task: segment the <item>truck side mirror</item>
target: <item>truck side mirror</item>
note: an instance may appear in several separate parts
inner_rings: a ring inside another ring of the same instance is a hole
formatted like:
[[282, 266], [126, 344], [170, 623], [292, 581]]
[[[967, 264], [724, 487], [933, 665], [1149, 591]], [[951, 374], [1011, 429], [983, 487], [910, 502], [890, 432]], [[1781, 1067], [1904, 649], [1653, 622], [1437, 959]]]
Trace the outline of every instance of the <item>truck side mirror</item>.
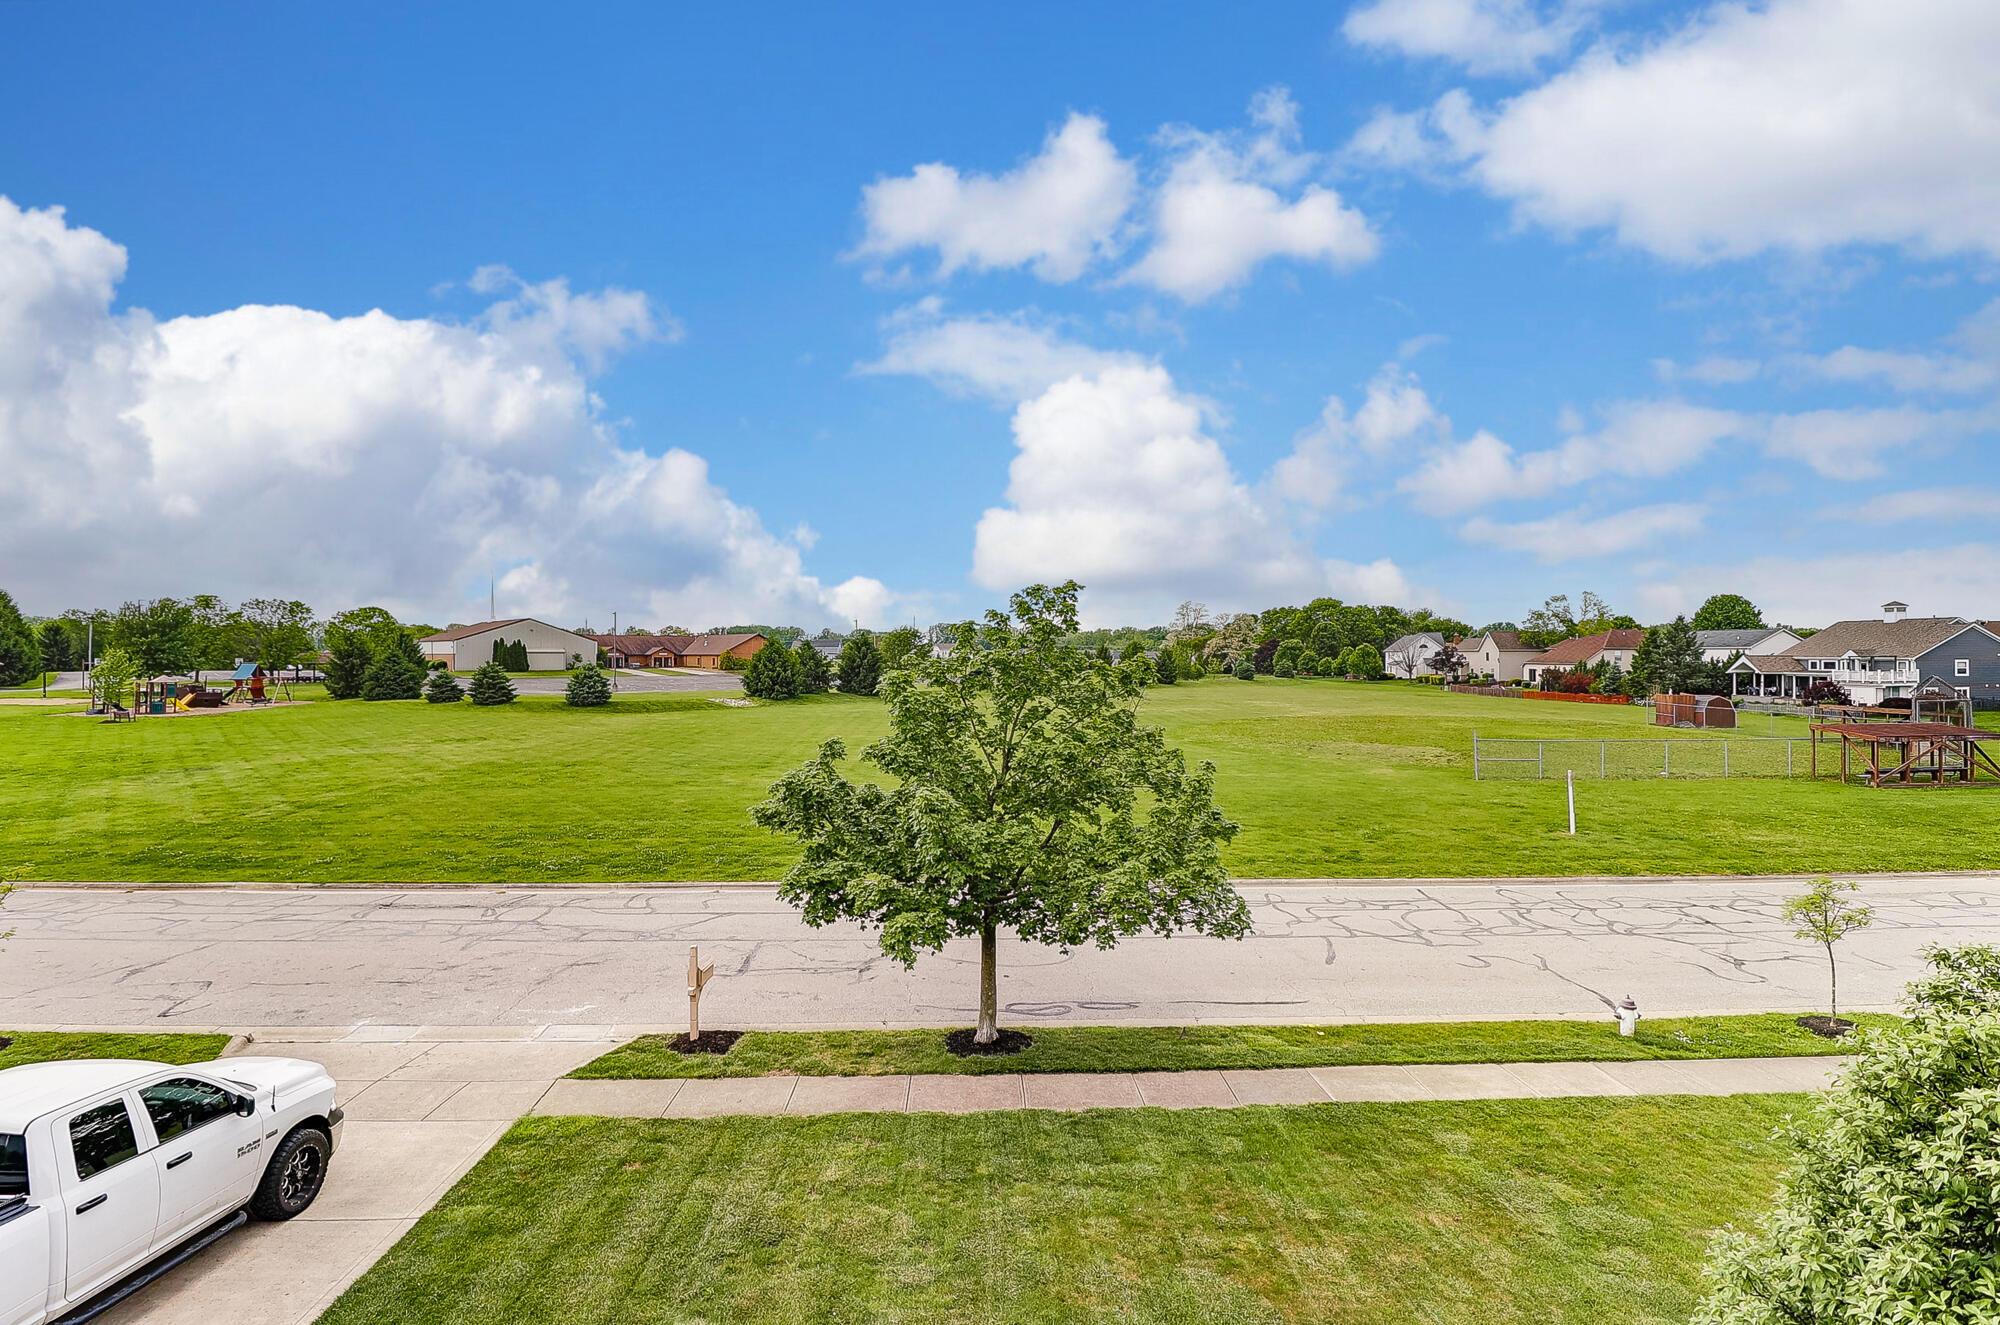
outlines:
[[237, 1096], [236, 1112], [239, 1117], [250, 1117], [255, 1115], [257, 1107], [255, 1098], [251, 1096]]

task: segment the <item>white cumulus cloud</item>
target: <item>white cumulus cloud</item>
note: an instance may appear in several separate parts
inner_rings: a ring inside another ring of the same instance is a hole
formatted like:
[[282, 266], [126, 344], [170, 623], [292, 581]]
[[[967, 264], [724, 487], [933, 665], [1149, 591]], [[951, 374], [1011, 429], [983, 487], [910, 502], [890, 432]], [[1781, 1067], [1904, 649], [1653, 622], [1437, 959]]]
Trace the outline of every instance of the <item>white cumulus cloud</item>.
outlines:
[[1245, 282], [1261, 263], [1278, 257], [1342, 268], [1366, 262], [1379, 252], [1379, 240], [1365, 217], [1324, 184], [1303, 181], [1318, 167], [1317, 158], [1300, 150], [1297, 106], [1281, 88], [1262, 93], [1252, 104], [1253, 131], [1247, 134], [1214, 134], [1179, 126], [1163, 133], [1173, 160], [1152, 201], [1150, 250], [1120, 278], [1152, 286], [1188, 302], [1201, 302]]
[[1520, 217], [1563, 231], [1607, 228], [1621, 240], [1673, 260], [1697, 262], [1777, 251], [1810, 253], [1856, 243], [1898, 245], [1921, 255], [2000, 254], [2000, 81], [1991, 74], [2000, 49], [2000, 7], [1989, 0], [1771, 0], [1766, 5], [1716, 4], [1661, 39], [1638, 44], [1603, 42], [1543, 83], [1449, 128], [1434, 112], [1370, 127], [1376, 158], [1392, 164], [1462, 160], [1469, 179], [1515, 206]]
[[918, 375], [954, 393], [982, 396], [1009, 405], [1041, 393], [1058, 380], [1114, 366], [1140, 364], [1145, 359], [1132, 353], [1099, 350], [1066, 338], [1059, 331], [1023, 313], [946, 316], [941, 301], [932, 296], [898, 312], [886, 321], [887, 343], [882, 356], [856, 369], [866, 375]]
[[1103, 120], [1074, 112], [1046, 140], [1038, 153], [1012, 170], [998, 175], [966, 173], [940, 161], [919, 165], [909, 175], [880, 179], [864, 188], [862, 207], [867, 231], [856, 254], [882, 259], [917, 249], [936, 249], [941, 275], [957, 271], [1027, 267], [1042, 279], [1059, 283], [1076, 279], [1096, 258], [1115, 249], [1118, 232], [1133, 199], [1138, 174], [1109, 141]]
[[1699, 530], [1707, 510], [1696, 503], [1659, 503], [1597, 516], [1575, 511], [1522, 522], [1500, 522], [1477, 516], [1465, 524], [1460, 533], [1467, 541], [1528, 553], [1547, 563], [1600, 558], [1633, 552], [1672, 537], [1689, 535]]
[[592, 366], [644, 339], [671, 337], [675, 324], [640, 292], [574, 293], [561, 281], [530, 284], [491, 269], [476, 283], [505, 296], [470, 324], [395, 317], [378, 310], [346, 318], [293, 306], [253, 305], [159, 321], [142, 311], [112, 311], [127, 255], [101, 233], [69, 223], [60, 209], [26, 210], [0, 197], [0, 474], [0, 558], [24, 601], [43, 611], [161, 594], [298, 595], [325, 611], [372, 601], [416, 617], [483, 614], [487, 574], [501, 571], [507, 611], [545, 615], [565, 624], [612, 609], [694, 621], [843, 619], [851, 603], [886, 601], [870, 581], [827, 587], [804, 569], [800, 543], [774, 535], [714, 482], [702, 457], [679, 447], [655, 454], [625, 444], [602, 416], [587, 375]]
[[1341, 32], [1355, 44], [1421, 58], [1437, 58], [1459, 63], [1475, 74], [1520, 73], [1569, 49], [1586, 23], [1592, 6], [1586, 3], [1545, 5], [1526, 0], [1372, 0], [1349, 11]]

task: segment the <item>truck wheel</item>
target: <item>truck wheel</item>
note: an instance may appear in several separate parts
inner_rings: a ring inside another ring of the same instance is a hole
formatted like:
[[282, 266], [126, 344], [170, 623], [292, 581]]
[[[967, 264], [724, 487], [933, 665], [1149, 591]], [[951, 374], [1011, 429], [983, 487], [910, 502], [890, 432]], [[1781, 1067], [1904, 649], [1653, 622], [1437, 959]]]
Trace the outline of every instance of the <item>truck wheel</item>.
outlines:
[[249, 1207], [260, 1219], [275, 1221], [287, 1220], [301, 1213], [312, 1204], [325, 1180], [331, 1143], [327, 1133], [315, 1127], [305, 1126], [290, 1132], [274, 1151]]

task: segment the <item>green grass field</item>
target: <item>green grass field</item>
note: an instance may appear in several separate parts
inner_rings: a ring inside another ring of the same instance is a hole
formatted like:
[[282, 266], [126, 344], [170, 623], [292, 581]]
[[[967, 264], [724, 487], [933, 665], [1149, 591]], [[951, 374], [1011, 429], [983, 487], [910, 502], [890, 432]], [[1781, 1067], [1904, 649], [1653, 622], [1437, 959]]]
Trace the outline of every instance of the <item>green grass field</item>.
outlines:
[[[755, 827], [746, 813], [772, 780], [836, 734], [857, 750], [885, 728], [880, 701], [832, 696], [747, 708], [689, 695], [622, 696], [603, 710], [574, 710], [547, 696], [495, 708], [326, 702], [255, 712], [112, 725], [34, 708], [0, 707], [0, 879], [546, 882], [776, 879], [791, 861], [787, 844]], [[1471, 780], [1471, 736], [1656, 736], [1641, 710], [1454, 695], [1402, 684], [1213, 679], [1149, 692], [1144, 712], [1192, 756], [1218, 764], [1218, 802], [1244, 829], [1226, 858], [1241, 877], [1543, 875], [1981, 868], [2000, 857], [2000, 794], [1965, 789], [1884, 791], [1775, 779], [1580, 782], [1580, 835], [1566, 836], [1561, 782]]]
[[216, 1059], [228, 1043], [229, 1037], [217, 1034], [162, 1033], [156, 1034], [128, 1034], [93, 1032], [21, 1032], [0, 1030], [0, 1038], [12, 1042], [0, 1050], [0, 1070], [40, 1062], [89, 1058], [127, 1058], [182, 1065]]
[[1797, 1096], [1315, 1106], [1221, 1110], [741, 1118], [686, 1122], [539, 1117], [521, 1122], [320, 1320], [324, 1325], [650, 1325], [738, 1322], [1011, 1325], [1335, 1322], [1341, 1325], [1667, 1325], [1689, 1314], [1707, 1232], [1767, 1203], [1781, 1158], [1770, 1132]]
[[[1026, 1072], [1213, 1070], [1377, 1064], [1670, 1060], [1743, 1057], [1816, 1056], [1849, 1052], [1853, 1045], [1813, 1034], [1799, 1027], [1793, 1014], [1770, 1014], [1642, 1020], [1634, 1037], [1621, 1037], [1612, 1022], [1561, 1020], [1308, 1026], [1095, 1027], [1031, 1027], [1034, 1044], [1018, 1053], [989, 1057], [963, 1057], [949, 1053], [939, 1030], [797, 1032], [748, 1031], [725, 1055], [677, 1053], [666, 1036], [643, 1036], [571, 1072], [577, 1078], [698, 1078], [798, 1075], [988, 1074]], [[1894, 1016], [1860, 1013], [1853, 1019], [1869, 1029], [1897, 1024]]]

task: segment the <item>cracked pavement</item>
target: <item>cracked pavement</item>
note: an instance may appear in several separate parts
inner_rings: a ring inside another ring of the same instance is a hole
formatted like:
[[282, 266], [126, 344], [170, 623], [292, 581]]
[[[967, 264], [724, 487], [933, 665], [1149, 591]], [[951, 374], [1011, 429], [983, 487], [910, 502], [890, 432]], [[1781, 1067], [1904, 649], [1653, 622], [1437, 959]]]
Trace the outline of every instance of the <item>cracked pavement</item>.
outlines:
[[[975, 1013], [977, 944], [964, 940], [904, 971], [857, 925], [808, 930], [768, 885], [602, 889], [19, 889], [10, 901], [0, 979], [0, 1025], [215, 1027], [354, 1026], [678, 1026], [684, 1022], [687, 945], [698, 943], [718, 972], [703, 1001], [705, 1024], [756, 1027], [905, 1026], [967, 1022]], [[1256, 931], [1241, 943], [1191, 936], [1130, 938], [1114, 951], [1052, 949], [1002, 941], [1002, 1016], [1014, 1022], [1178, 1023], [1595, 1015], [1629, 992], [1649, 1014], [1810, 1009], [1822, 1003], [1827, 978], [1824, 951], [1794, 939], [1778, 912], [1797, 880], [1243, 883]], [[1877, 911], [1874, 926], [1849, 937], [1838, 950], [1844, 1008], [1890, 1007], [1929, 943], [2000, 942], [2000, 874], [1956, 877], [1880, 876], [1866, 880], [1860, 897]]]

